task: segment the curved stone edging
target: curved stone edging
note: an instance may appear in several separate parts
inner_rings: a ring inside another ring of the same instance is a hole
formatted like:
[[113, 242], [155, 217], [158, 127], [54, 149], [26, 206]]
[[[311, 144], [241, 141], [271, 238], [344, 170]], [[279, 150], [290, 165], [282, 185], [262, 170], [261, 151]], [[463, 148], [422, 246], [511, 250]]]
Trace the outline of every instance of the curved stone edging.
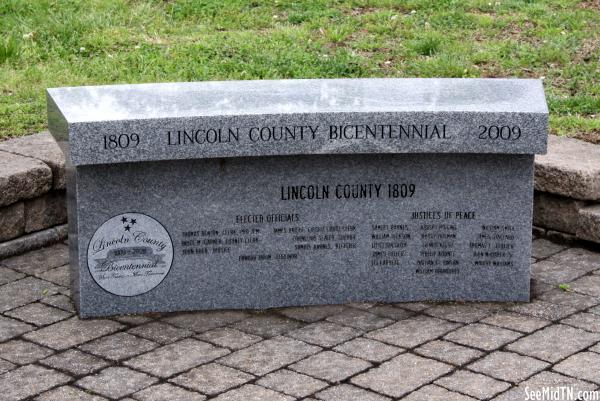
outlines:
[[49, 245], [66, 240], [68, 232], [67, 224], [65, 224], [38, 231], [30, 234], [24, 235], [14, 239], [0, 243], [0, 260], [11, 256], [17, 255], [36, 249], [48, 246]]

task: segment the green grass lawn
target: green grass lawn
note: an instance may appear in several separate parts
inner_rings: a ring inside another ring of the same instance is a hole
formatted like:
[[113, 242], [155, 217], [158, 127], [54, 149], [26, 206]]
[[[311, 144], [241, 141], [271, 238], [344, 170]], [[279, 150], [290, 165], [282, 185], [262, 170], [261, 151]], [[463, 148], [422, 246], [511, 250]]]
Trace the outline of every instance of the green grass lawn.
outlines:
[[596, 0], [581, 1], [567, 0], [503, 0], [349, 1], [299, 0], [295, 1], [181, 0], [96, 0], [92, 1], [34, 0], [0, 0], [0, 138], [37, 132], [46, 126], [44, 89], [48, 87], [120, 83], [249, 79], [351, 77], [544, 77], [551, 116], [551, 131], [559, 134], [600, 136], [600, 3]]

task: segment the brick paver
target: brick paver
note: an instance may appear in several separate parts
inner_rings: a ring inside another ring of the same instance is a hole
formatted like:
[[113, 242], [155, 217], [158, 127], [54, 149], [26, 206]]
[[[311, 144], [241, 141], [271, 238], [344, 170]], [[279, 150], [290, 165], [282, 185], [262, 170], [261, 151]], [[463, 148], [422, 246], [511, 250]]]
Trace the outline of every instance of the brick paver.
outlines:
[[266, 338], [277, 336], [289, 332], [302, 326], [300, 322], [280, 316], [268, 314], [264, 314], [251, 317], [234, 324], [233, 327], [243, 332]]
[[139, 325], [129, 330], [129, 333], [162, 344], [168, 344], [193, 335], [192, 331], [161, 322], [150, 322], [150, 323]]
[[332, 347], [346, 341], [359, 336], [362, 332], [361, 331], [350, 327], [342, 326], [328, 322], [316, 322], [288, 333], [288, 336], [309, 343], [325, 347]]
[[332, 351], [326, 351], [317, 354], [290, 366], [290, 369], [313, 377], [332, 382], [339, 382], [359, 372], [363, 371], [372, 366], [369, 362]]
[[588, 347], [596, 342], [600, 341], [600, 334], [592, 333], [579, 329], [564, 325], [557, 324], [545, 328], [540, 331], [536, 332], [525, 337], [508, 346], [509, 350], [546, 361], [554, 363]]
[[65, 265], [49, 270], [37, 275], [36, 276], [50, 282], [66, 287], [68, 287], [70, 284], [69, 266]]
[[600, 316], [592, 313], [579, 313], [569, 317], [565, 319], [561, 320], [561, 323], [573, 326], [582, 329], [593, 332], [600, 333]]
[[76, 349], [71, 349], [39, 361], [42, 364], [57, 369], [69, 372], [71, 374], [77, 376], [81, 376], [93, 373], [110, 365], [110, 363], [98, 357], [84, 353]]
[[47, 305], [53, 306], [68, 312], [75, 313], [75, 308], [71, 298], [62, 294], [58, 294], [42, 298], [41, 301], [39, 301]]
[[450, 401], [448, 400], [457, 401], [475, 401], [476, 399], [465, 395], [450, 391], [444, 388], [440, 387], [436, 385], [427, 385], [414, 392], [410, 393], [407, 397], [403, 398], [403, 401]]
[[541, 295], [539, 299], [546, 302], [556, 304], [566, 305], [579, 311], [583, 310], [596, 305], [600, 304], [600, 297], [596, 297], [577, 293], [573, 291], [566, 291], [556, 288]]
[[0, 312], [5, 312], [10, 310], [58, 293], [59, 287], [52, 283], [33, 277], [27, 277], [4, 285], [0, 287]]
[[555, 389], [558, 387], [568, 387], [573, 388], [575, 395], [579, 391], [590, 391], [598, 388], [595, 384], [574, 378], [568, 377], [554, 372], [544, 371], [539, 373], [527, 380], [512, 388], [493, 399], [495, 401], [521, 401], [532, 398], [531, 396], [527, 397], [526, 395], [526, 391], [541, 391], [543, 387], [550, 387]]
[[530, 333], [548, 325], [552, 322], [545, 320], [529, 316], [527, 316], [512, 312], [501, 311], [482, 320], [481, 322], [508, 329], [521, 332]]
[[588, 273], [585, 269], [576, 267], [569, 269], [565, 269], [563, 265], [550, 260], [543, 260], [542, 262], [534, 263], [531, 267], [531, 274], [533, 278], [547, 284], [556, 285], [569, 282], [578, 278]]
[[386, 304], [377, 305], [369, 308], [369, 312], [377, 315], [383, 317], [391, 319], [397, 321], [405, 319], [414, 315], [414, 312], [391, 305]]
[[362, 389], [352, 385], [346, 384], [341, 384], [336, 386], [333, 386], [315, 395], [319, 400], [328, 401], [353, 401], [357, 400], [364, 401], [389, 401], [390, 398], [382, 396], [376, 393]]
[[65, 319], [73, 315], [71, 313], [39, 302], [35, 302], [12, 310], [5, 313], [8, 316], [16, 318], [25, 322], [40, 326], [45, 326]]
[[378, 367], [370, 370], [352, 379], [351, 382], [362, 387], [393, 397], [400, 397], [422, 386], [451, 371], [452, 367], [446, 364], [411, 354], [406, 353], [398, 356], [389, 361], [382, 364]]
[[360, 337], [335, 347], [334, 350], [345, 354], [351, 356], [364, 359], [373, 362], [382, 362], [404, 351], [402, 348], [389, 345], [371, 339]]
[[582, 269], [588, 272], [600, 269], [600, 260], [598, 257], [598, 253], [593, 251], [577, 247], [573, 247], [553, 255], [549, 260], [561, 265], [568, 269]]
[[256, 335], [248, 334], [232, 328], [226, 327], [221, 328], [217, 328], [201, 334], [197, 336], [197, 338], [214, 344], [223, 347], [225, 347], [236, 350], [248, 347], [249, 346], [262, 340], [262, 338]]
[[577, 377], [600, 385], [600, 354], [589, 352], [582, 352], [571, 356], [560, 363], [554, 366], [553, 370], [573, 377]]
[[533, 241], [532, 248], [532, 256], [536, 259], [545, 259], [562, 251], [566, 249], [566, 246], [561, 244], [557, 244], [546, 239], [537, 239]]
[[[8, 268], [3, 268], [2, 273], [2, 275], [0, 275], [0, 285], [3, 285], [20, 279], [25, 277], [25, 274], [16, 271]], [[2, 267], [1, 265], [0, 268]]]
[[4, 341], [18, 336], [22, 334], [30, 331], [36, 328], [31, 325], [21, 322], [17, 320], [6, 317], [0, 316], [0, 341]]
[[235, 352], [219, 360], [220, 363], [257, 375], [263, 375], [319, 352], [321, 348], [316, 346], [310, 345], [300, 341], [285, 337], [276, 337], [258, 343], [244, 349]]
[[271, 373], [258, 380], [256, 384], [293, 396], [300, 397], [304, 397], [322, 389], [327, 387], [327, 383], [321, 380], [316, 379], [306, 375], [291, 371], [286, 369], [282, 369]]
[[600, 297], [600, 275], [589, 275], [580, 278], [571, 284], [572, 289], [577, 292], [595, 297]]
[[419, 316], [403, 320], [385, 328], [368, 333], [367, 337], [401, 347], [411, 348], [441, 336], [446, 333], [460, 326], [459, 324], [450, 322], [433, 317], [423, 316]]
[[228, 350], [214, 346], [205, 342], [192, 339], [185, 339], [178, 342], [163, 346], [152, 351], [133, 358], [123, 363], [132, 368], [164, 378], [187, 370], [194, 367], [213, 360], [229, 353]]
[[414, 350], [415, 353], [423, 356], [432, 358], [455, 365], [463, 365], [483, 355], [484, 353], [478, 350], [446, 341], [440, 340], [436, 340], [424, 344]]
[[199, 391], [210, 395], [217, 394], [238, 386], [254, 379], [254, 376], [229, 367], [214, 363], [200, 366], [173, 378], [171, 382], [190, 389]]
[[510, 384], [506, 382], [497, 380], [485, 375], [462, 370], [456, 372], [451, 375], [439, 379], [434, 383], [445, 388], [471, 396], [478, 399], [488, 399], [510, 388]]
[[79, 349], [84, 351], [104, 358], [109, 360], [120, 361], [140, 354], [158, 347], [157, 343], [125, 333], [119, 333], [103, 337], [80, 346]]
[[332, 315], [340, 313], [345, 307], [341, 305], [323, 305], [321, 306], [299, 307], [284, 308], [277, 311], [282, 315], [294, 319], [309, 323], [313, 323], [324, 319]]
[[0, 359], [0, 375], [16, 368], [16, 365], [9, 362], [5, 360]]
[[467, 366], [470, 370], [490, 376], [501, 380], [518, 383], [532, 376], [536, 373], [548, 367], [549, 364], [533, 358], [503, 351], [497, 351]]
[[202, 401], [206, 400], [206, 396], [198, 393], [189, 391], [173, 385], [165, 383], [161, 384], [155, 385], [146, 388], [132, 395], [132, 398], [139, 401], [162, 401], [166, 400], [173, 401]]
[[[67, 248], [64, 243], [0, 261], [0, 400], [153, 401], [157, 400], [280, 401], [405, 401], [472, 400], [516, 401], [525, 399], [525, 387], [530, 391], [547, 386], [572, 386], [577, 390], [594, 390], [600, 387], [600, 252], [538, 240], [533, 241], [534, 260], [531, 303], [462, 303], [454, 302], [377, 304], [372, 302], [285, 308], [262, 311], [231, 310], [121, 316], [105, 319], [79, 320], [70, 299]], [[557, 284], [570, 285], [560, 290]]]
[[63, 350], [114, 332], [123, 327], [121, 324], [110, 320], [81, 320], [76, 317], [48, 326], [26, 334], [24, 337], [29, 340], [57, 350]]
[[66, 383], [72, 379], [68, 376], [55, 370], [32, 365], [27, 365], [0, 375], [0, 386], [2, 399], [5, 401], [16, 401], [31, 397], [50, 389], [55, 386]]
[[506, 344], [513, 341], [523, 335], [511, 330], [496, 327], [485, 324], [475, 323], [477, 324], [468, 325], [461, 328], [446, 335], [444, 339], [448, 340], [467, 346], [489, 351], [497, 349]]
[[56, 400], [65, 401], [102, 401], [107, 400], [107, 398], [96, 395], [91, 394], [87, 392], [72, 386], [62, 386], [46, 392], [35, 398], [35, 401], [58, 401]]
[[55, 353], [51, 350], [27, 341], [19, 340], [13, 340], [5, 343], [0, 343], [0, 357], [3, 359], [16, 364], [23, 365], [32, 363]]
[[328, 321], [352, 327], [366, 331], [372, 330], [386, 326], [394, 322], [393, 320], [373, 313], [355, 308], [347, 307], [341, 312], [327, 318]]
[[564, 318], [576, 312], [576, 309], [564, 304], [556, 304], [543, 301], [537, 299], [529, 303], [520, 304], [513, 307], [511, 311], [545, 320], [554, 321]]
[[486, 311], [467, 304], [442, 304], [428, 309], [425, 313], [432, 316], [460, 323], [472, 323], [478, 321], [488, 315], [489, 313]]
[[197, 332], [204, 332], [215, 328], [224, 326], [244, 319], [248, 317], [247, 313], [243, 311], [204, 311], [202, 312], [177, 314], [164, 319], [167, 322], [179, 327]]
[[76, 384], [86, 389], [111, 398], [118, 398], [126, 396], [138, 391], [158, 381], [158, 379], [142, 373], [123, 367], [109, 367], [94, 375], [85, 377], [79, 380]]
[[39, 274], [59, 266], [67, 265], [69, 263], [68, 252], [68, 247], [63, 244], [57, 244], [52, 246], [32, 251], [27, 253], [2, 260], [2, 265], [29, 275]]
[[262, 401], [266, 400], [275, 401], [293, 401], [294, 398], [257, 385], [249, 384], [236, 389], [234, 389], [222, 394], [215, 398], [216, 401]]

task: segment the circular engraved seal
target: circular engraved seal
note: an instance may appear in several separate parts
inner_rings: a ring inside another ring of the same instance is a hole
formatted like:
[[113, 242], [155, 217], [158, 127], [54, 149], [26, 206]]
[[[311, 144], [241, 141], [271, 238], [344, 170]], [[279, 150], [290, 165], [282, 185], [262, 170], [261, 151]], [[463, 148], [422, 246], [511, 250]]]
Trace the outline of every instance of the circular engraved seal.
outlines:
[[87, 257], [89, 271], [98, 285], [110, 293], [121, 296], [134, 296], [146, 293], [159, 285], [169, 272], [173, 259], [173, 246], [171, 238], [165, 228], [156, 220], [149, 216], [139, 213], [125, 213], [113, 217], [106, 221], [97, 229], [89, 243]]

